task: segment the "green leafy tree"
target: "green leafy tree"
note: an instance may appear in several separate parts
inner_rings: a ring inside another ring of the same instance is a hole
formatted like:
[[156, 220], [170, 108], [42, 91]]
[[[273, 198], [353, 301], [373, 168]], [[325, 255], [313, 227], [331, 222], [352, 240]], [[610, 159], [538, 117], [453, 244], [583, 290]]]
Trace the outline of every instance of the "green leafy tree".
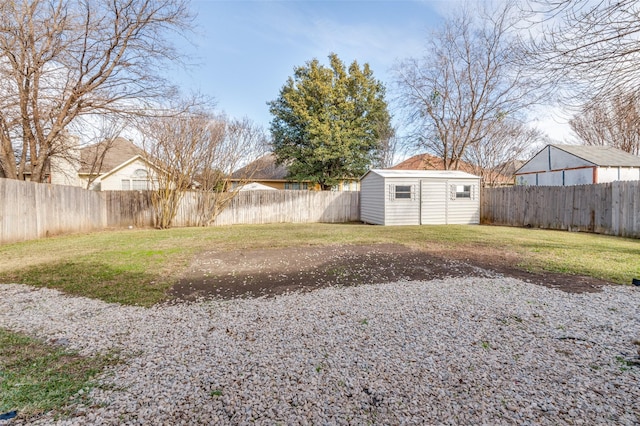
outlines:
[[386, 145], [384, 141], [393, 135], [383, 84], [374, 78], [368, 63], [361, 67], [355, 60], [347, 69], [336, 54], [330, 54], [330, 68], [322, 65], [315, 59], [294, 70], [294, 76], [289, 78], [281, 90], [278, 98], [268, 103], [273, 119], [271, 124], [274, 152], [279, 163], [288, 166], [289, 178], [300, 181], [308, 180], [318, 184], [325, 190], [347, 178], [355, 178], [363, 175], [380, 156]]

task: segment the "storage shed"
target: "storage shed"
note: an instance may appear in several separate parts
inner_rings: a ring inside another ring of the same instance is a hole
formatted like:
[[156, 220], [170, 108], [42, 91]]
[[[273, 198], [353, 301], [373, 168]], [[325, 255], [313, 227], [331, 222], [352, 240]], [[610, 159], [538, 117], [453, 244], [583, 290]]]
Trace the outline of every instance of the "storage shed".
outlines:
[[602, 146], [552, 145], [548, 145], [515, 172], [517, 185], [543, 186], [562, 186], [605, 183], [616, 181], [640, 180], [640, 157], [612, 147]]
[[361, 219], [365, 223], [385, 225], [465, 224], [478, 224], [480, 219], [480, 177], [459, 171], [373, 169], [361, 178], [361, 193], [360, 197]]

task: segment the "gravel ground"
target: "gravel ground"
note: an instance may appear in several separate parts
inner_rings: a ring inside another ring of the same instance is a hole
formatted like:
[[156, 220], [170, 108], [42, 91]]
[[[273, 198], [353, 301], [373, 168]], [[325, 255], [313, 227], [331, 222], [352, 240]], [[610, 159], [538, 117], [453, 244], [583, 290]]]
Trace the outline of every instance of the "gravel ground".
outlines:
[[106, 372], [91, 396], [94, 402], [90, 407], [78, 406], [72, 418], [55, 420], [49, 415], [34, 421], [40, 424], [268, 424], [640, 424], [640, 367], [627, 362], [637, 360], [637, 346], [634, 341], [640, 338], [640, 288], [607, 285], [600, 293], [570, 294], [508, 278], [486, 278], [476, 277], [321, 289], [266, 298], [186, 303], [150, 308], [125, 307], [88, 299], [65, 296], [56, 291], [16, 285], [0, 285], [0, 327], [26, 332], [89, 354], [115, 349], [125, 351], [127, 361]]

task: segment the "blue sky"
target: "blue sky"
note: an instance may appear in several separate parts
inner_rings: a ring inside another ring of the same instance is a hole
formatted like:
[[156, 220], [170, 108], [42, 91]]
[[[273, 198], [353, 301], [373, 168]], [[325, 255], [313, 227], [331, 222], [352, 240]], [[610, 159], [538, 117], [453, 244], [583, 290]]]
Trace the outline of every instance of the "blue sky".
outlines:
[[388, 86], [391, 81], [391, 68], [397, 60], [420, 55], [430, 32], [442, 19], [442, 14], [451, 2], [443, 1], [293, 1], [243, 1], [193, 0], [193, 6], [198, 15], [197, 21], [198, 29], [193, 39], [195, 46], [184, 46], [193, 57], [193, 65], [186, 71], [179, 71], [174, 77], [185, 90], [197, 90], [215, 98], [219, 109], [234, 117], [246, 116], [267, 128], [270, 118], [266, 102], [275, 99], [288, 77], [292, 76], [294, 67], [302, 65], [316, 57], [324, 64], [328, 64], [327, 56], [334, 51], [347, 65], [356, 59], [360, 64], [368, 62], [376, 77]]
[[[347, 65], [356, 59], [360, 64], [369, 63], [376, 78], [382, 81], [389, 89], [392, 81], [392, 68], [399, 60], [422, 55], [429, 36], [459, 0], [427, 0], [419, 1], [397, 0], [238, 0], [234, 1], [212, 0], [192, 0], [192, 6], [197, 15], [196, 24], [198, 28], [192, 38], [193, 45], [182, 45], [182, 49], [192, 57], [192, 65], [186, 70], [177, 71], [173, 78], [186, 91], [197, 90], [216, 99], [218, 109], [233, 117], [247, 117], [267, 128], [271, 119], [266, 103], [276, 98], [287, 78], [293, 74], [293, 69], [315, 58], [328, 65], [327, 56], [334, 51]], [[554, 136], [555, 121], [546, 116], [540, 126]]]

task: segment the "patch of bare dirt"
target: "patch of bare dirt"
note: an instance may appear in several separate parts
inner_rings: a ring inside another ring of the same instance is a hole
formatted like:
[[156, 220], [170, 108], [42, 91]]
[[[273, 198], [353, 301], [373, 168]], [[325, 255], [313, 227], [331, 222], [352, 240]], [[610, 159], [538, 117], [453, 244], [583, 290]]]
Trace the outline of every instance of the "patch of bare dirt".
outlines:
[[444, 252], [430, 252], [415, 250], [399, 244], [320, 246], [244, 250], [202, 253], [195, 258], [183, 277], [170, 291], [170, 297], [183, 300], [192, 300], [215, 297], [224, 298], [270, 296], [298, 290], [307, 291], [328, 286], [346, 286], [407, 280], [429, 280], [450, 277], [489, 277], [504, 276], [513, 277], [536, 284], [559, 289], [569, 292], [593, 292], [610, 283], [593, 278], [553, 273], [530, 273], [516, 267], [518, 259], [499, 250]]

